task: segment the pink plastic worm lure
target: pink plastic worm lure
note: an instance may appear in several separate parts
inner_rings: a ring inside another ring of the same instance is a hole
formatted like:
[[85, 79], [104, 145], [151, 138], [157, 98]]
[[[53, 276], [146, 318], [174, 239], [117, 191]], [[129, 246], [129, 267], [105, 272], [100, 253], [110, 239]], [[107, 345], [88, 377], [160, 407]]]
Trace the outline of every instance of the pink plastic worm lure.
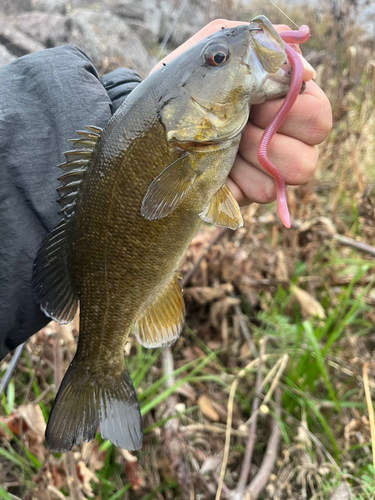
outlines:
[[303, 80], [303, 65], [297, 53], [287, 44], [292, 43], [304, 43], [310, 36], [309, 28], [303, 24], [298, 31], [287, 31], [278, 33], [285, 43], [285, 49], [288, 59], [293, 71], [289, 90], [285, 99], [281, 107], [272, 121], [265, 130], [259, 143], [257, 151], [257, 157], [260, 164], [274, 179], [276, 187], [278, 211], [283, 224], [288, 228], [291, 226], [290, 216], [287, 204], [286, 193], [286, 186], [284, 178], [279, 170], [267, 157], [267, 150], [271, 140], [286, 117], [288, 113], [294, 104], [300, 92]]

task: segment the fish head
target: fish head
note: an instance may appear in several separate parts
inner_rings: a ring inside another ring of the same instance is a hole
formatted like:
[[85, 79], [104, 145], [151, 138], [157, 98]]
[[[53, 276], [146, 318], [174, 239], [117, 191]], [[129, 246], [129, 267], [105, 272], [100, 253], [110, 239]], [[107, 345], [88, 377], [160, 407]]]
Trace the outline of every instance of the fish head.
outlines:
[[164, 74], [159, 111], [159, 117], [166, 130], [167, 140], [171, 142], [188, 143], [214, 142], [235, 137], [240, 134], [248, 119], [250, 104], [259, 104], [269, 99], [285, 96], [289, 88], [291, 77], [291, 68], [286, 55], [284, 43], [268, 19], [260, 15], [250, 23], [233, 28], [224, 28], [201, 41], [159, 70], [160, 74]]

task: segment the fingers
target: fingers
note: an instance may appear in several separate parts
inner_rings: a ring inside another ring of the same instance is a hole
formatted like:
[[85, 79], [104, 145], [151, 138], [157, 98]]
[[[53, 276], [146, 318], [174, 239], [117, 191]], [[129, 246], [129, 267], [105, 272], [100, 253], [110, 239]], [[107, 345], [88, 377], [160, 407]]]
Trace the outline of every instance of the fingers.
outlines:
[[[307, 82], [305, 91], [298, 97], [295, 104], [278, 130], [279, 133], [295, 138], [309, 145], [316, 145], [321, 143], [327, 136], [332, 126], [332, 113], [330, 104], [327, 97], [324, 93], [313, 81]], [[282, 104], [282, 100], [273, 100], [252, 107], [251, 112], [250, 119], [254, 124], [263, 129], [269, 124]]]
[[[274, 181], [260, 166], [257, 159], [256, 149], [264, 129], [262, 129], [249, 122], [243, 133], [238, 156], [230, 173], [229, 185], [240, 204], [246, 204], [250, 202], [268, 203], [276, 200], [276, 193]], [[269, 149], [269, 158], [281, 171], [287, 184], [296, 185], [306, 182], [311, 176], [315, 169], [318, 158], [318, 148], [304, 143], [296, 139], [277, 133], [272, 140]]]

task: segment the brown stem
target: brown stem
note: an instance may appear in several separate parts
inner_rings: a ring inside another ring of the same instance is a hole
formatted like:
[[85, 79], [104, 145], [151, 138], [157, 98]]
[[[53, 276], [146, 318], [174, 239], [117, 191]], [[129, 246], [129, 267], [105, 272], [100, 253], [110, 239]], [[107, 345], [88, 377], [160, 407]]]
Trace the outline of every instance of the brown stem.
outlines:
[[59, 388], [62, 380], [62, 355], [60, 342], [61, 336], [60, 325], [56, 325], [56, 332], [54, 340], [54, 346], [53, 350], [54, 354], [54, 378], [55, 388], [56, 392]]
[[246, 447], [245, 454], [238, 483], [235, 492], [235, 494], [242, 498], [246, 487], [247, 479], [249, 475], [252, 458], [256, 436], [257, 420], [257, 414], [260, 400], [259, 395], [260, 387], [262, 383], [262, 379], [263, 357], [265, 353], [265, 341], [261, 339], [260, 346], [260, 360], [257, 373], [255, 389], [255, 395], [253, 401], [251, 415], [254, 416], [250, 426], [249, 434]]
[[238, 318], [238, 322], [240, 329], [241, 332], [253, 356], [256, 357], [258, 356], [257, 348], [256, 347], [252, 340], [251, 335], [242, 311], [239, 305], [235, 305], [234, 308], [236, 314]]
[[272, 470], [276, 461], [281, 434], [278, 421], [281, 416], [281, 412], [280, 408], [281, 402], [281, 392], [279, 387], [275, 391], [275, 401], [276, 403], [275, 408], [276, 418], [273, 419], [272, 423], [271, 432], [264, 458], [256, 476], [255, 476], [246, 490], [245, 495], [252, 500], [256, 500], [266, 485]]
[[349, 246], [361, 251], [369, 254], [375, 257], [375, 247], [359, 241], [337, 234], [332, 234], [334, 235], [330, 235], [333, 239], [344, 245]]
[[[184, 455], [181, 440], [179, 433], [179, 419], [175, 417], [166, 422], [164, 426], [165, 432], [165, 444], [167, 453], [171, 462], [171, 466], [180, 488], [181, 498], [186, 499], [190, 499], [190, 483], [184, 459]], [[173, 373], [174, 369], [174, 362], [171, 347], [168, 346], [162, 350], [162, 361], [163, 371], [166, 378], [165, 384], [167, 388], [172, 388], [175, 382]], [[175, 414], [175, 408], [178, 401], [175, 393], [168, 396], [166, 401], [169, 414]]]
[[67, 476], [70, 493], [71, 494], [70, 498], [73, 500], [84, 500], [84, 497], [80, 489], [76, 468], [74, 456], [72, 451], [68, 451], [64, 456], [64, 462], [67, 472]]

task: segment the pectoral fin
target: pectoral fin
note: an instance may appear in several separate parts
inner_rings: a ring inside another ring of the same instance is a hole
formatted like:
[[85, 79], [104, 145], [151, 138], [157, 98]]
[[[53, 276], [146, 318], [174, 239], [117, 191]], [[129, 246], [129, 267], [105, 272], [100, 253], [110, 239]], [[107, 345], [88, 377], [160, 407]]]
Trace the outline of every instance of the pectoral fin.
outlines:
[[181, 157], [166, 168], [153, 181], [150, 185], [142, 203], [141, 212], [144, 217], [149, 220], [160, 219], [169, 215], [173, 210], [177, 208], [184, 199], [193, 185], [196, 175], [191, 166], [188, 153], [184, 153]]
[[202, 220], [218, 226], [230, 228], [234, 230], [243, 226], [243, 220], [240, 208], [234, 196], [225, 183], [220, 190], [216, 193], [207, 207], [203, 212], [199, 214]]
[[183, 324], [185, 313], [185, 307], [180, 287], [175, 276], [173, 278], [156, 298], [156, 299], [137, 320], [135, 326], [135, 334], [141, 345], [148, 348], [163, 347], [171, 344], [179, 337]]

